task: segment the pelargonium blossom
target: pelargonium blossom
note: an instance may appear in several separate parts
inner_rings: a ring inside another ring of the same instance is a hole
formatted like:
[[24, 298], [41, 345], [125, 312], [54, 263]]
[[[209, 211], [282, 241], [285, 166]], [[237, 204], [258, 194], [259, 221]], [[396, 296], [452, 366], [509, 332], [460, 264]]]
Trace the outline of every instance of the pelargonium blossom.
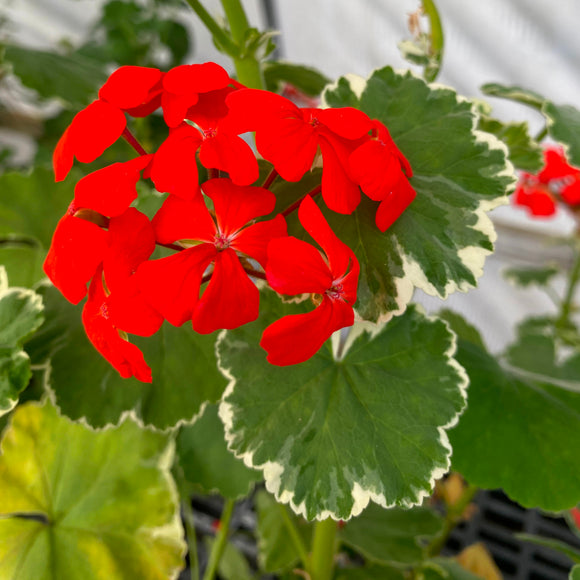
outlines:
[[544, 168], [536, 175], [523, 172], [514, 194], [514, 204], [527, 208], [531, 215], [539, 217], [548, 217], [556, 214], [557, 202], [560, 200], [569, 206], [575, 206], [580, 204], [580, 169], [569, 165], [561, 148], [547, 148], [544, 152]]
[[[168, 244], [178, 241], [187, 242], [192, 246], [171, 256], [142, 264], [137, 273], [139, 285], [148, 302], [172, 324], [178, 327], [188, 320], [192, 320], [193, 329], [205, 335], [221, 328], [234, 328], [258, 318], [259, 292], [243, 267], [251, 267], [251, 259], [265, 268], [267, 259], [266, 247], [272, 239], [286, 235], [286, 224], [282, 215], [267, 221], [252, 223], [256, 218], [272, 213], [275, 203], [275, 195], [262, 188], [236, 185], [226, 178], [208, 180], [202, 187], [204, 193], [214, 202], [215, 218], [209, 212], [201, 195], [188, 202], [170, 195], [153, 220], [156, 238], [159, 243]], [[200, 291], [206, 271], [213, 263], [213, 269], [209, 283], [200, 297]]]
[[335, 331], [354, 324], [354, 307], [357, 297], [357, 287], [360, 268], [357, 258], [349, 247], [339, 240], [326, 221], [320, 210], [309, 195], [301, 203], [298, 214], [301, 224], [323, 250], [323, 255], [312, 245], [293, 237], [274, 239], [268, 244], [268, 260], [266, 271], [268, 283], [278, 293], [288, 295], [313, 294], [318, 306], [312, 312], [286, 316], [267, 327], [264, 332], [260, 344], [268, 353], [267, 360], [274, 365], [285, 366], [303, 362], [312, 357]]

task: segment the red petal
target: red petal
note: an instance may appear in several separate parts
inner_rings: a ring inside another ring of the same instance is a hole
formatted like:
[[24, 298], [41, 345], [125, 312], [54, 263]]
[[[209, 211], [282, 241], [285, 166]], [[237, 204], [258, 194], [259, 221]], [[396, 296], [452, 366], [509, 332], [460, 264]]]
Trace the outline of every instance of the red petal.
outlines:
[[375, 140], [370, 140], [359, 147], [350, 155], [349, 160], [350, 175], [355, 182], [359, 184], [364, 193], [370, 198], [376, 201], [380, 201], [391, 192], [399, 180], [403, 177], [399, 159], [387, 146]]
[[317, 110], [316, 115], [320, 122], [336, 134], [347, 139], [358, 139], [364, 136], [373, 128], [373, 124], [369, 117], [361, 111], [350, 107], [338, 108], [321, 109]]
[[59, 182], [65, 179], [72, 167], [74, 160], [74, 153], [69, 141], [70, 137], [70, 127], [68, 127], [58, 141], [53, 154], [53, 167], [55, 175], [55, 181]]
[[71, 148], [77, 160], [84, 163], [90, 163], [96, 159], [121, 136], [126, 125], [126, 117], [120, 109], [104, 101], [95, 101], [75, 116], [69, 128], [69, 140]]
[[186, 117], [188, 109], [198, 101], [198, 97], [197, 93], [186, 94], [182, 95], [182, 94], [177, 95], [169, 92], [164, 92], [161, 99], [165, 123], [171, 128], [176, 127], [183, 122]]
[[213, 273], [208, 286], [198, 302], [193, 315], [193, 329], [200, 334], [207, 334], [219, 329], [232, 329], [257, 319], [259, 312], [259, 292], [242, 267], [238, 257], [233, 250], [227, 249], [217, 254]]
[[354, 314], [352, 308], [343, 302], [335, 302], [325, 297], [322, 303], [314, 311], [304, 314], [287, 316], [275, 322], [266, 328], [261, 339], [260, 346], [268, 352], [267, 360], [273, 365], [284, 366], [301, 363], [312, 357], [335, 331], [345, 326], [351, 326], [354, 322]]
[[520, 185], [516, 190], [514, 196], [514, 203], [528, 208], [529, 212], [535, 216], [544, 217], [553, 216], [556, 212], [556, 203], [549, 193], [540, 188], [528, 188]]
[[136, 184], [140, 177], [141, 172], [153, 158], [153, 155], [145, 155], [124, 163], [116, 163], [87, 175], [78, 182], [75, 188], [75, 202], [80, 207], [92, 209], [106, 216], [117, 216], [123, 213], [137, 197]]
[[259, 262], [265, 270], [267, 262], [267, 248], [270, 241], [276, 238], [287, 237], [287, 229], [285, 219], [280, 214], [272, 220], [265, 221], [254, 224], [240, 231], [231, 244], [231, 248], [244, 254]]
[[111, 218], [109, 226], [109, 247], [104, 259], [104, 265], [105, 281], [110, 292], [117, 292], [127, 284], [127, 279], [135, 273], [139, 265], [147, 260], [155, 249], [155, 238], [153, 228], [147, 216], [134, 208], [129, 208], [125, 213], [118, 217]]
[[561, 196], [563, 200], [567, 203], [571, 205], [575, 205], [580, 204], [580, 178], [569, 185], [563, 188], [561, 192]]
[[190, 65], [181, 65], [174, 68], [167, 73], [163, 81], [163, 85], [165, 90], [175, 94], [203, 93], [226, 87], [231, 82], [228, 74], [222, 67], [215, 63], [211, 62], [206, 63]]
[[121, 109], [129, 109], [141, 105], [147, 101], [151, 90], [159, 81], [162, 78], [163, 74], [159, 69], [135, 66], [122, 66], [111, 74], [106, 82], [99, 91], [99, 98], [112, 104]]
[[387, 230], [401, 215], [413, 200], [416, 196], [416, 192], [404, 176], [398, 183], [396, 188], [380, 203], [375, 220], [378, 228], [383, 232]]
[[59, 222], [54, 233], [49, 251], [44, 264], [44, 271], [56, 287], [61, 291], [65, 298], [74, 304], [80, 302], [87, 292], [86, 284], [94, 275], [97, 268], [103, 259], [107, 248], [108, 233], [95, 224], [73, 216], [67, 213]]
[[108, 316], [105, 302], [106, 298], [103, 289], [99, 270], [92, 282], [89, 291], [89, 297], [83, 309], [82, 319], [88, 338], [100, 354], [118, 371], [122, 378], [134, 377], [143, 382], [152, 382], [151, 370], [144, 360], [143, 354], [138, 347], [121, 338]]
[[327, 206], [335, 212], [343, 214], [351, 214], [356, 208], [360, 202], [360, 189], [350, 178], [347, 172], [350, 149], [346, 147], [336, 138], [330, 141], [325, 137], [321, 137], [319, 143], [321, 149], [323, 160], [322, 189], [322, 195]]
[[125, 285], [121, 287], [107, 297], [106, 302], [106, 306], [111, 319], [116, 327], [128, 333], [143, 336], [150, 336], [155, 333], [159, 329], [163, 322], [163, 317], [147, 303], [145, 299], [139, 290], [134, 275], [126, 281]]
[[267, 248], [268, 258], [266, 272], [268, 282], [273, 289], [281, 294], [294, 295], [305, 293], [318, 293], [322, 294], [331, 287], [333, 279], [332, 274], [328, 266], [324, 261], [319, 251], [311, 245], [294, 237], [272, 239]]
[[228, 86], [222, 89], [215, 90], [207, 93], [200, 93], [198, 100], [187, 112], [186, 117], [191, 120], [202, 126], [210, 125], [214, 125], [220, 120], [224, 118], [228, 115], [229, 110], [226, 104], [226, 97], [236, 89]]
[[259, 169], [257, 161], [252, 150], [244, 140], [236, 136], [231, 136], [223, 133], [219, 133], [213, 137], [204, 139], [201, 145], [200, 152], [200, 160], [203, 166], [207, 168], [215, 168], [227, 172], [234, 183], [241, 186], [247, 186], [255, 182], [259, 176]]
[[199, 193], [198, 174], [196, 160], [196, 153], [202, 139], [198, 131], [187, 125], [174, 131], [163, 143], [155, 154], [151, 168], [151, 178], [159, 192], [168, 192], [190, 201]]
[[274, 210], [276, 199], [274, 194], [267, 190], [259, 187], [243, 186], [236, 185], [228, 178], [211, 179], [203, 184], [203, 192], [213, 200], [216, 218], [220, 232], [227, 236], [232, 235], [254, 219], [261, 216], [267, 215]]
[[147, 302], [174, 326], [180, 326], [186, 321], [192, 318], [193, 312], [199, 299], [199, 291], [203, 275], [206, 269], [215, 257], [217, 252], [214, 246], [209, 244], [201, 244], [168, 257], [143, 263], [137, 271], [137, 283]]
[[162, 98], [162, 93], [158, 92], [153, 95], [150, 100], [143, 104], [133, 108], [125, 109], [125, 112], [131, 116], [136, 118], [140, 118], [148, 116], [156, 110], [161, 106]]
[[216, 226], [205, 204], [203, 196], [200, 194], [191, 201], [185, 201], [175, 196], [169, 196], [155, 216], [152, 223], [155, 233], [156, 240], [161, 243], [172, 243], [178, 240], [195, 240], [213, 243], [217, 231]]
[[[331, 274], [333, 279], [337, 279], [345, 275], [350, 266], [356, 259], [352, 250], [338, 238], [326, 221], [321, 211], [310, 196], [306, 196], [300, 205], [298, 213], [299, 219], [306, 230], [321, 247], [324, 251], [328, 259]], [[325, 289], [331, 288], [329, 284]]]
[[552, 149], [545, 149], [544, 154], [545, 168], [537, 175], [541, 183], [547, 183], [551, 180], [578, 174], [580, 170], [568, 164], [564, 153], [561, 148], [556, 148]]

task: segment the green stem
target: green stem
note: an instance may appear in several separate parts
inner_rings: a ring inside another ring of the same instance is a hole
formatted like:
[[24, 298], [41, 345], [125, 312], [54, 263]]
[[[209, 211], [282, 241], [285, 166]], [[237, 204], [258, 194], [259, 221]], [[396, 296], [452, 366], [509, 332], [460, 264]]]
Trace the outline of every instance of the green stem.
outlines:
[[238, 48], [233, 59], [238, 81], [250, 88], [259, 89], [264, 89], [265, 85], [260, 64], [253, 54], [249, 55], [242, 54], [247, 30], [250, 28], [248, 20], [242, 4], [239, 0], [221, 0], [222, 5], [227, 19], [233, 40]]
[[229, 525], [235, 504], [234, 500], [229, 499], [225, 503], [220, 521], [220, 524], [216, 539], [212, 547], [207, 568], [203, 577], [203, 580], [213, 580], [217, 571], [220, 560], [227, 543], [229, 529]]
[[556, 322], [556, 326], [561, 328], [567, 325], [572, 307], [574, 295], [580, 276], [580, 244], [577, 244], [575, 250], [575, 256], [568, 280], [568, 284], [566, 293], [560, 307], [560, 314]]
[[546, 126], [536, 135], [535, 140], [536, 141], [539, 143], [548, 135], [548, 130], [547, 126]]
[[444, 51], [444, 35], [439, 14], [436, 6], [433, 0], [422, 0], [423, 11], [428, 18], [430, 23], [430, 42], [431, 40], [430, 50], [435, 62], [433, 65], [427, 66], [424, 72], [425, 80], [432, 82], [436, 79], [439, 73]]
[[312, 548], [312, 552], [308, 569], [311, 580], [330, 580], [332, 576], [336, 546], [337, 522], [328, 517], [328, 519], [317, 522], [315, 527]]
[[306, 546], [303, 541], [286, 508], [283, 504], [278, 504], [284, 523], [298, 553], [303, 566], [307, 566], [308, 562], [308, 552]]
[[199, 568], [197, 550], [196, 537], [193, 511], [191, 505], [191, 501], [189, 497], [186, 497], [182, 502], [182, 506], [189, 553], [190, 576], [191, 580], [199, 580]]
[[439, 554], [446, 543], [451, 532], [461, 520], [466, 508], [472, 501], [479, 488], [469, 484], [465, 489], [460, 499], [453, 505], [448, 507], [443, 528], [427, 547], [427, 552], [428, 556], [435, 556]]
[[206, 27], [211, 33], [218, 44], [224, 48], [228, 53], [233, 54], [238, 53], [238, 48], [227, 33], [223, 29], [214, 19], [198, 0], [185, 0], [187, 3], [194, 11]]

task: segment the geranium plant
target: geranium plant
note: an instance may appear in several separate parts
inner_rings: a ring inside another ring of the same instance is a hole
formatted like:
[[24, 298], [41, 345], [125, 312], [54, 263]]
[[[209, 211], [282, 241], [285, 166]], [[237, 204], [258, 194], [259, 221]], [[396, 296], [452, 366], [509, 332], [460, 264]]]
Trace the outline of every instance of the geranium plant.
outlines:
[[[109, 17], [100, 22], [119, 42], [66, 56], [51, 54], [53, 66], [68, 66], [97, 53], [120, 66], [104, 77], [102, 63], [93, 86], [60, 113], [50, 175], [41, 153], [30, 173], [9, 172], [1, 177], [0, 231], [5, 243], [0, 281], [0, 411], [7, 420], [0, 454], [0, 568], [11, 578], [173, 578], [185, 565], [186, 551], [192, 578], [199, 578], [198, 550], [190, 500], [192, 491], [217, 492], [225, 498], [222, 516], [207, 550], [203, 579], [250, 577], [248, 564], [227, 537], [235, 501], [252, 493], [257, 519], [258, 571], [311, 578], [477, 578], [441, 551], [453, 527], [466, 516], [477, 488], [501, 488], [521, 505], [555, 511], [573, 508], [580, 501], [580, 481], [572, 469], [578, 436], [580, 336], [574, 319], [574, 296], [580, 274], [579, 239], [558, 316], [525, 321], [517, 340], [499, 359], [488, 353], [476, 329], [450, 310], [429, 317], [412, 300], [416, 287], [440, 298], [475, 287], [496, 236], [488, 214], [512, 193], [537, 216], [563, 202], [573, 209], [580, 200], [580, 140], [568, 127], [580, 118], [577, 109], [558, 106], [521, 89], [488, 85], [487, 93], [532, 104], [545, 115], [550, 136], [568, 149], [547, 148], [543, 170], [541, 148], [523, 126], [493, 120], [490, 108], [435, 83], [443, 53], [443, 35], [435, 5], [422, 2], [431, 29], [400, 45], [407, 58], [424, 67], [424, 78], [386, 66], [363, 78], [348, 74], [332, 83], [310, 68], [267, 60], [274, 47], [272, 35], [250, 27], [239, 0], [222, 0], [226, 24], [219, 24], [197, 0], [186, 0], [235, 67], [231, 74], [215, 63], [181, 63], [180, 24], [159, 17], [152, 2], [140, 25], [172, 50], [172, 65], [163, 69], [142, 51], [132, 65]], [[7, 45], [5, 55], [13, 73], [46, 97], [46, 86], [38, 87], [30, 70], [48, 56]], [[548, 273], [511, 271], [523, 284], [548, 282]], [[575, 349], [562, 362], [561, 347]], [[123, 10], [114, 0], [105, 10]]]

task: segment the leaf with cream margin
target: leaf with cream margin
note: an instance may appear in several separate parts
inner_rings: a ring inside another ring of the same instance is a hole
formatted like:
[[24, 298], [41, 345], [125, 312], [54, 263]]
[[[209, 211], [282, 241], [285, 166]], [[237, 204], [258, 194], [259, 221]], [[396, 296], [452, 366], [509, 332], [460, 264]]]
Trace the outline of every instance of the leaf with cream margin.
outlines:
[[514, 85], [512, 86], [504, 85], [497, 83], [488, 83], [481, 86], [481, 91], [486, 95], [514, 101], [531, 107], [540, 110], [546, 101], [544, 97], [539, 94], [527, 89]]
[[456, 427], [448, 433], [453, 450], [453, 468], [461, 473], [470, 484], [489, 489], [502, 488], [511, 499], [528, 508], [539, 507], [552, 512], [574, 507], [580, 500], [580, 472], [569, 467], [576, 462], [576, 451], [580, 445], [580, 384], [572, 379], [579, 376], [578, 355], [558, 365], [554, 359], [554, 350], [544, 336], [524, 333], [517, 342], [508, 349], [507, 359], [501, 364], [481, 346], [464, 339], [465, 334], [459, 329], [458, 349], [455, 356], [470, 377], [469, 404]]
[[218, 416], [216, 404], [206, 404], [200, 417], [191, 425], [183, 425], [180, 429], [176, 439], [177, 466], [181, 469], [184, 481], [195, 489], [204, 493], [217, 493], [229, 499], [238, 499], [248, 495], [256, 482], [262, 479], [261, 471], [249, 469], [227, 449], [224, 433], [224, 426]]
[[575, 565], [571, 570], [569, 576], [569, 580], [580, 580], [580, 565]]
[[50, 357], [50, 369], [48, 387], [59, 410], [73, 420], [85, 420], [91, 427], [100, 428], [117, 423], [127, 414], [148, 426], [163, 430], [173, 428], [182, 423], [192, 423], [199, 414], [205, 402], [218, 402], [227, 383], [218, 370], [214, 349], [216, 336], [195, 334], [187, 324], [178, 329], [165, 324], [154, 336], [145, 338], [131, 336], [130, 340], [143, 350], [145, 359], [152, 369], [154, 383], [144, 383], [133, 379], [122, 379], [117, 371], [96, 351], [86, 336], [81, 319], [82, 305], [71, 306], [53, 286], [44, 289], [47, 322], [27, 349], [36, 362], [42, 362], [43, 357]]
[[43, 306], [41, 297], [30, 289], [9, 287], [5, 269], [0, 265], [0, 417], [14, 408], [18, 402], [19, 394], [26, 388], [32, 375], [30, 360], [27, 354], [22, 347], [23, 342], [43, 323]]
[[507, 147], [493, 135], [476, 130], [477, 116], [473, 103], [461, 98], [451, 89], [426, 83], [410, 73], [400, 74], [388, 67], [375, 71], [367, 80], [354, 76], [343, 77], [323, 93], [325, 103], [333, 107], [354, 106], [385, 124], [398, 147], [410, 162], [414, 173], [410, 181], [418, 195], [395, 223], [383, 234], [374, 224], [378, 204], [364, 196], [354, 215], [346, 216], [324, 211], [329, 223], [342, 240], [353, 249], [361, 265], [357, 310], [363, 318], [374, 321], [383, 320], [403, 311], [411, 299], [415, 286], [429, 294], [445, 298], [454, 291], [466, 291], [475, 286], [482, 273], [485, 257], [493, 251], [495, 231], [487, 212], [499, 205], [507, 203], [506, 195], [515, 184], [514, 169], [507, 159]]
[[49, 403], [42, 404], [29, 403], [16, 409], [2, 440], [0, 462], [0, 567], [3, 577], [24, 580], [82, 580], [89, 578], [160, 580], [176, 578], [183, 564], [185, 545], [179, 518], [177, 494], [169, 473], [174, 448], [164, 435], [141, 429], [128, 419], [118, 428], [97, 433], [61, 417]]
[[272, 291], [261, 296], [262, 315], [258, 321], [224, 334], [217, 347], [220, 368], [231, 380], [220, 406], [220, 416], [224, 422], [229, 447], [250, 466], [263, 469], [267, 488], [277, 499], [308, 519], [332, 518], [345, 520], [360, 513], [371, 500], [385, 507], [396, 505], [408, 507], [419, 504], [432, 490], [435, 480], [448, 471], [450, 450], [445, 429], [455, 424], [465, 404], [466, 376], [453, 357], [455, 347], [454, 336], [442, 321], [427, 318], [412, 307], [404, 314], [368, 333], [359, 325], [350, 337], [351, 345], [340, 360], [335, 360], [329, 340], [309, 361], [289, 367], [277, 367], [269, 364], [259, 342], [263, 329], [295, 305], [283, 304]]

